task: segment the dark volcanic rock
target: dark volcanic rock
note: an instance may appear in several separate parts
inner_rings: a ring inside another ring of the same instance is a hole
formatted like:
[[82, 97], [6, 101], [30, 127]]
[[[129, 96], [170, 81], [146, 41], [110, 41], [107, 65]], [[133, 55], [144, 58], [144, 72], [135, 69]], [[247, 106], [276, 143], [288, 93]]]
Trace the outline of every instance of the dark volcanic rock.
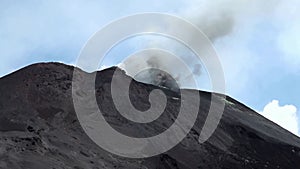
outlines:
[[[94, 143], [89, 138], [83, 131], [77, 119], [72, 100], [71, 85], [73, 67], [55, 63], [32, 65], [0, 79], [0, 169], [92, 169], [110, 168], [147, 169], [241, 169], [294, 169], [300, 166], [300, 139], [282, 128], [266, 119], [244, 105], [227, 96], [225, 111], [217, 130], [209, 140], [201, 145], [198, 141], [198, 137], [207, 114], [212, 93], [198, 91], [201, 97], [200, 111], [195, 125], [186, 138], [178, 145], [166, 153], [146, 159], [129, 159], [116, 156], [103, 150]], [[166, 110], [160, 118], [148, 124], [136, 124], [122, 117], [115, 108], [110, 96], [110, 81], [115, 68], [111, 68], [97, 73], [96, 84], [97, 101], [106, 119], [115, 129], [124, 134], [136, 137], [149, 137], [164, 131], [173, 123], [176, 118], [180, 101], [180, 97], [177, 93], [163, 88], [162, 90], [166, 93], [168, 101]], [[149, 92], [158, 87], [133, 81], [130, 87], [130, 97], [133, 105], [139, 110], [147, 110], [150, 106], [148, 99]], [[87, 77], [90, 74], [84, 73]]]

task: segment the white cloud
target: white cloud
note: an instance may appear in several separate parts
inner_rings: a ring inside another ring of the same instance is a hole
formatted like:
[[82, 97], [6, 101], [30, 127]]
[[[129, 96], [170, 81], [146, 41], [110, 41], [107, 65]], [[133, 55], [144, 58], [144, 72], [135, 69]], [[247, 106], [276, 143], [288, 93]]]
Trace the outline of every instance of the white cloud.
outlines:
[[273, 101], [267, 104], [264, 108], [262, 112], [258, 112], [265, 117], [281, 126], [291, 132], [297, 135], [299, 135], [298, 119], [297, 112], [297, 108], [293, 105], [288, 105], [280, 106], [278, 100], [273, 100]]

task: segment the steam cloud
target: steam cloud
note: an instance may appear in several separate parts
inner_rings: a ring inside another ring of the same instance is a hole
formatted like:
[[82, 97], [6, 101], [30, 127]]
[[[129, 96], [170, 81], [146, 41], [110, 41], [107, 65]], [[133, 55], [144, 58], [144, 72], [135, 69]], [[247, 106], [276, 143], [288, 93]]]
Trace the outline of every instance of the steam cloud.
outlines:
[[[231, 35], [235, 30], [235, 26], [241, 26], [248, 16], [260, 14], [267, 12], [271, 10], [277, 5], [279, 1], [275, 0], [267, 3], [259, 0], [247, 1], [224, 0], [208, 1], [198, 1], [190, 1], [187, 6], [180, 11], [180, 14], [197, 26], [213, 43], [220, 39]], [[187, 55], [182, 58], [186, 63], [192, 70], [189, 74], [179, 74], [183, 71], [180, 66], [175, 69], [169, 68], [167, 69], [173, 70], [177, 76], [173, 77], [179, 82], [178, 86], [181, 87], [196, 88], [196, 86], [189, 86], [190, 81], [193, 76], [199, 76], [203, 73], [201, 62], [199, 63], [195, 62], [195, 60], [189, 58], [189, 53], [185, 53]], [[137, 79], [144, 82], [158, 85], [165, 84], [165, 80], [171, 80], [168, 75], [162, 72], [158, 74], [158, 72], [154, 69], [148, 70], [148, 76], [146, 73], [142, 74], [146, 77], [138, 76]], [[163, 67], [161, 60], [163, 56], [156, 55], [158, 56], [149, 57], [146, 62], [149, 65], [147, 66], [159, 69]], [[165, 66], [174, 67], [173, 60], [169, 60]], [[138, 65], [144, 58], [136, 58], [136, 60], [131, 60]], [[171, 40], [162, 40], [157, 43], [171, 43]], [[153, 46], [154, 42], [150, 41], [149, 46]], [[160, 78], [161, 82], [157, 82]], [[192, 34], [191, 37], [195, 37]], [[129, 63], [132, 65], [134, 63]], [[128, 70], [125, 68], [126, 72]], [[193, 42], [193, 39], [190, 40]]]
[[191, 88], [196, 88], [196, 84], [193, 78], [193, 75], [201, 75], [201, 64], [194, 64], [193, 68], [189, 68], [189, 65], [185, 64], [183, 61], [178, 58], [173, 58], [172, 56], [166, 55], [162, 52], [158, 51], [150, 51], [145, 53], [131, 56], [123, 61], [119, 66], [121, 68], [125, 70], [127, 74], [133, 77], [138, 81], [147, 83], [159, 86], [168, 88], [174, 91], [178, 91], [179, 88], [188, 86], [189, 84]]

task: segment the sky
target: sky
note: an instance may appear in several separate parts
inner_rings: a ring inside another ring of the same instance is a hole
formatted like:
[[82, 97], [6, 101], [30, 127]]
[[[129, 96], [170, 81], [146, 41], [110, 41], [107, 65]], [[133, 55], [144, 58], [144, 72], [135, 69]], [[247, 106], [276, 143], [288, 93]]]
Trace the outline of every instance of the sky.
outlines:
[[[31, 0], [27, 1], [3, 0], [0, 3], [0, 77], [8, 74], [32, 63], [56, 61], [74, 65], [83, 46], [91, 36], [105, 25], [118, 18], [138, 13], [151, 12], [160, 12], [174, 15], [184, 18], [199, 27], [211, 40], [216, 49], [224, 71], [226, 84], [226, 94], [240, 101], [295, 134], [300, 135], [300, 101], [299, 97], [300, 73], [300, 0], [272, 0], [268, 1], [254, 0], [237, 1], [233, 0], [159, 0], [145, 1], [135, 0], [121, 1], [113, 0], [109, 1], [99, 0], [59, 0], [47, 1]], [[128, 55], [138, 48], [135, 45], [137, 41], [131, 40], [118, 48], [109, 55]], [[123, 57], [106, 57], [107, 66], [119, 64]]]

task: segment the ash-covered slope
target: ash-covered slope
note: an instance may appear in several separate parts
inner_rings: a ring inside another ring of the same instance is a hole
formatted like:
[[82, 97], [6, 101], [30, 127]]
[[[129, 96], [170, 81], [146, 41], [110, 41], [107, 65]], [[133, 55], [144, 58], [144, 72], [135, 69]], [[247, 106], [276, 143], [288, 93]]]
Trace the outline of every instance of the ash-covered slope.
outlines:
[[[144, 159], [130, 159], [118, 157], [103, 150], [90, 140], [88, 136], [84, 133], [76, 117], [72, 101], [71, 84], [73, 67], [55, 63], [45, 63], [32, 65], [0, 79], [0, 169], [88, 169], [117, 168], [140, 169], [223, 169], [294, 169], [300, 166], [300, 139], [277, 125], [269, 121], [239, 102], [227, 96], [225, 111], [217, 130], [209, 140], [201, 145], [197, 140], [207, 114], [211, 96], [209, 92], [195, 91], [190, 92], [199, 92], [201, 97], [200, 111], [195, 126], [184, 140], [170, 151], [155, 157]], [[106, 119], [112, 127], [124, 134], [136, 137], [149, 137], [162, 132], [170, 126], [176, 117], [178, 108], [180, 104], [180, 96], [164, 88], [168, 100], [167, 107], [163, 115], [157, 120], [148, 124], [136, 124], [127, 120], [118, 113], [112, 102], [110, 95], [110, 81], [115, 68], [111, 68], [97, 73], [96, 85], [97, 101]], [[148, 95], [150, 91], [157, 87], [133, 81], [130, 88], [130, 97], [133, 104], [137, 109], [144, 110], [149, 109]]]

